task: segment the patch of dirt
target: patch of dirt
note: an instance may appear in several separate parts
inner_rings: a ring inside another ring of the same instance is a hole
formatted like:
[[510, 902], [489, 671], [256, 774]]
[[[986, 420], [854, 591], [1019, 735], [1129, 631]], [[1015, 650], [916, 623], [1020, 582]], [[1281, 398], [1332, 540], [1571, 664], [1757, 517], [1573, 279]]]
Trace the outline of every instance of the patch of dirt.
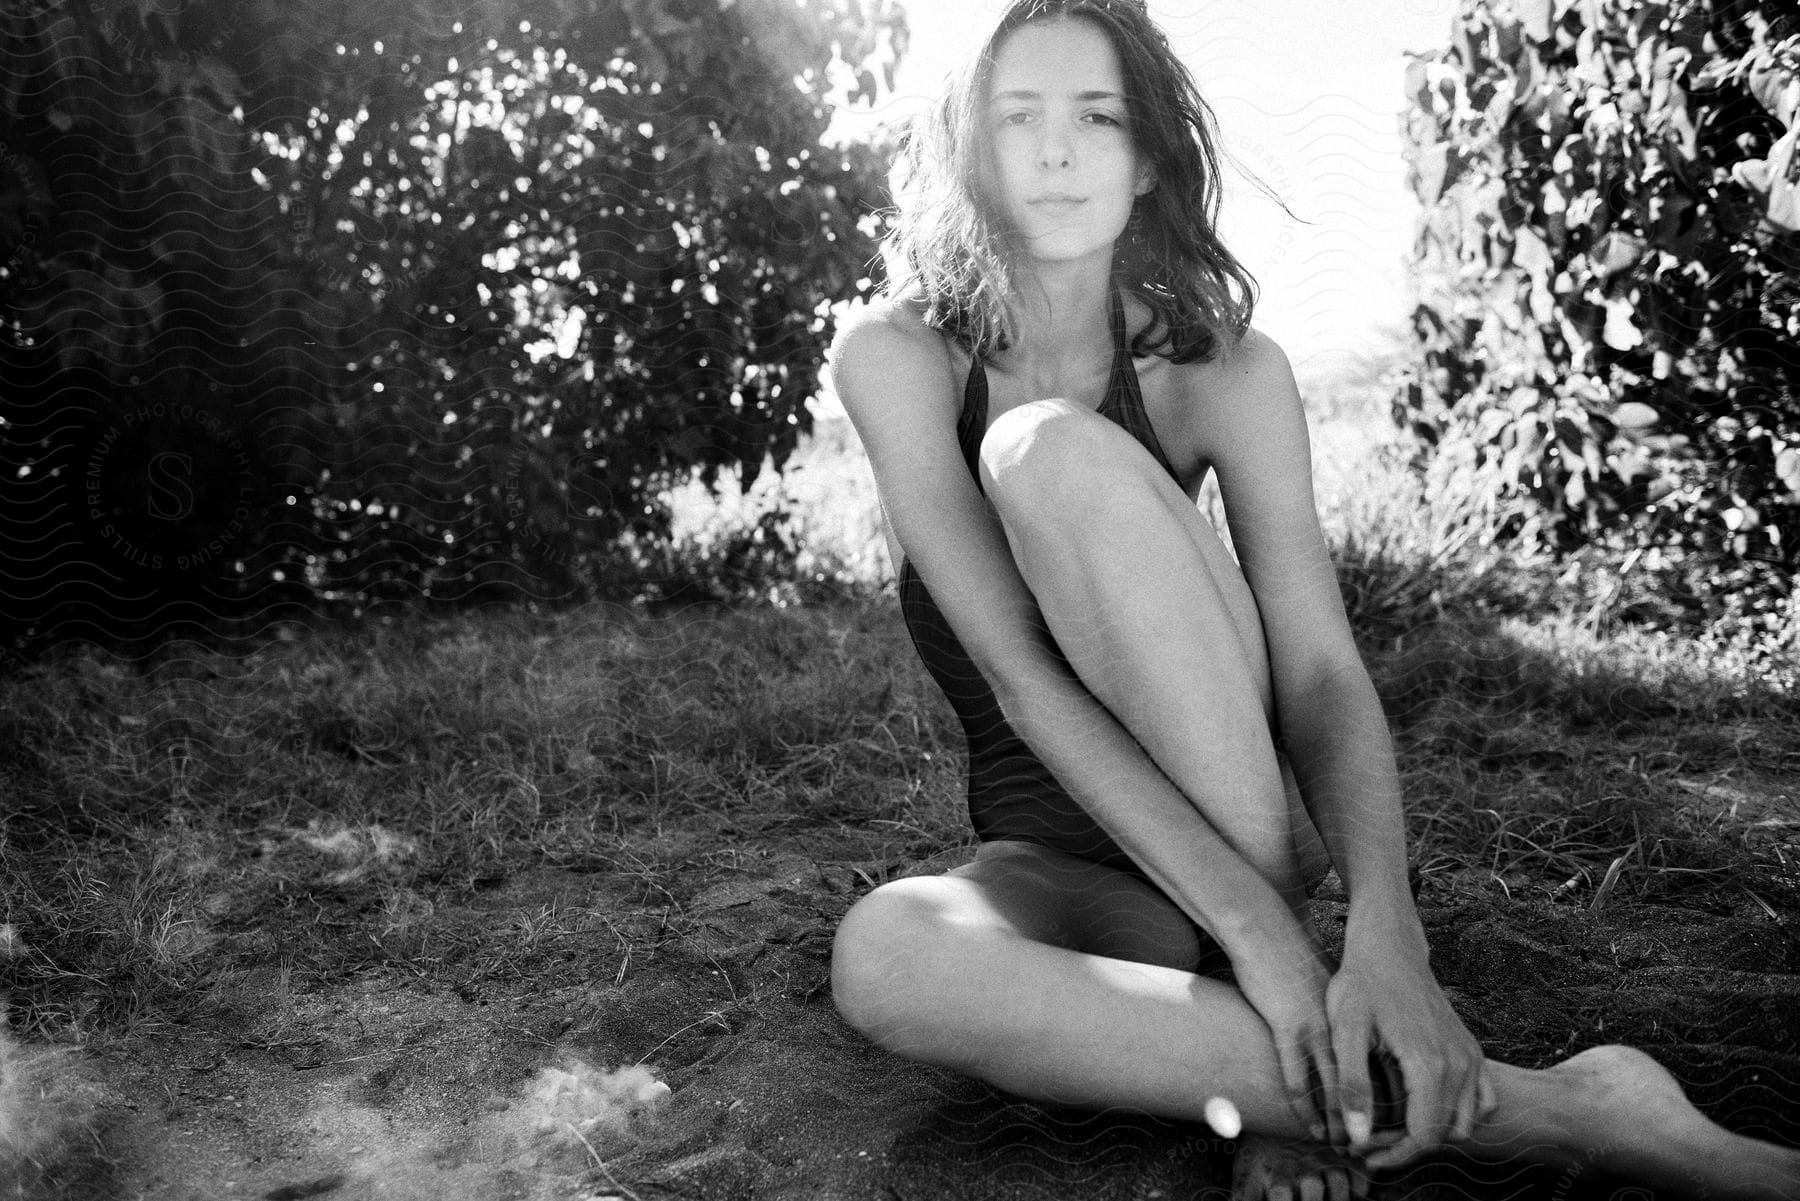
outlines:
[[[1044, 1108], [876, 1051], [837, 1019], [828, 989], [829, 942], [838, 917], [873, 881], [954, 864], [961, 850], [921, 859], [849, 835], [787, 829], [778, 838], [738, 840], [723, 857], [717, 837], [663, 845], [641, 873], [541, 868], [414, 917], [417, 947], [487, 937], [528, 940], [544, 972], [485, 972], [478, 957], [373, 957], [327, 984], [289, 989], [271, 967], [250, 971], [215, 1016], [90, 1047], [61, 1087], [85, 1089], [94, 1118], [54, 1156], [0, 1177], [0, 1196], [133, 1201], [602, 1198], [799, 1201], [804, 1198], [1139, 1199], [1226, 1196], [1230, 1145], [1177, 1122]], [[1470, 1026], [1496, 1056], [1538, 1067], [1596, 1043], [1622, 1041], [1646, 1048], [1679, 1076], [1696, 1102], [1731, 1129], [1800, 1144], [1800, 914], [1741, 906], [1615, 905], [1598, 912], [1540, 901], [1511, 904], [1431, 886], [1422, 899], [1437, 971]], [[1423, 1199], [1614, 1196], [1577, 1176], [1441, 1165], [1411, 1171], [1395, 1192]], [[1322, 929], [1341, 932], [1343, 903], [1327, 895], [1314, 902]]]

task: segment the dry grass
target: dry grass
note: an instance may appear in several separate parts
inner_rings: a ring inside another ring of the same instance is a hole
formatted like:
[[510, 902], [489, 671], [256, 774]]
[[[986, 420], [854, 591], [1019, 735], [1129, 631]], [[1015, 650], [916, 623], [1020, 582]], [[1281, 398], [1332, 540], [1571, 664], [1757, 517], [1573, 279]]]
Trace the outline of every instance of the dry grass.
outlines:
[[[1618, 575], [1598, 556], [1560, 562], [1528, 543], [1497, 544], [1491, 487], [1479, 476], [1444, 464], [1422, 480], [1405, 467], [1398, 445], [1323, 423], [1320, 509], [1334, 548], [1343, 597], [1399, 744], [1416, 862], [1428, 878], [1435, 872], [1463, 887], [1523, 888], [1583, 903], [1742, 891], [1792, 906], [1800, 897], [1800, 856], [1794, 853], [1800, 797], [1784, 784], [1800, 761], [1794, 655], [1775, 638], [1753, 643], [1730, 629], [1689, 637], [1624, 624]], [[1332, 459], [1355, 464], [1350, 472], [1334, 472]]]
[[[203, 1006], [224, 972], [274, 953], [286, 964], [330, 972], [355, 958], [322, 913], [402, 945], [437, 891], [465, 892], [528, 863], [606, 864], [656, 887], [656, 842], [668, 822], [701, 813], [749, 831], [779, 825], [795, 811], [892, 822], [938, 841], [958, 839], [951, 730], [885, 606], [833, 610], [698, 610], [662, 618], [602, 608], [543, 618], [498, 613], [278, 641], [239, 658], [195, 650], [136, 665], [96, 651], [76, 652], [0, 685], [0, 712], [15, 749], [3, 768], [10, 806], [0, 846], [0, 914], [29, 949], [0, 966], [0, 981], [33, 1027], [119, 1030], [183, 1007]], [[409, 952], [530, 959], [536, 940], [516, 937], [493, 948], [407, 948]]]

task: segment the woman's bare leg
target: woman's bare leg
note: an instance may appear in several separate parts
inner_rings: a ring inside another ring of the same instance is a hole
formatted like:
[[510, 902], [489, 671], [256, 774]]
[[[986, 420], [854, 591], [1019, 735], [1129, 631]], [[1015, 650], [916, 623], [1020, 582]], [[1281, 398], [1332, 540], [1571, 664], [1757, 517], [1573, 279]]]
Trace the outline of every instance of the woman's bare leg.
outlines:
[[1189, 971], [1202, 947], [1196, 930], [1172, 904], [1143, 882], [1100, 865], [1021, 842], [983, 845], [973, 863], [945, 875], [905, 879], [882, 886], [856, 902], [839, 927], [833, 955], [833, 997], [846, 1020], [883, 1046], [901, 1055], [963, 1072], [1035, 1100], [1086, 1106], [1120, 1106], [1198, 1120], [1209, 1096], [1227, 1095], [1252, 1129], [1302, 1136], [1305, 1126], [1288, 1104], [1267, 1027], [1234, 986]]
[[[1064, 402], [1046, 401], [1009, 411], [994, 422], [982, 446], [983, 479], [1015, 558], [1051, 633], [1083, 683], [1119, 719], [1217, 831], [1270, 881], [1309, 932], [1305, 892], [1327, 867], [1325, 851], [1271, 734], [1274, 710], [1268, 655], [1257, 605], [1234, 559], [1204, 518], [1133, 437], [1103, 417]], [[1302, 1149], [1253, 1122], [1238, 1159], [1241, 1176], [1317, 1185], [1325, 1172], [1313, 1147]]]
[[[861, 899], [845, 917], [833, 949], [833, 996], [847, 1021], [896, 1054], [964, 1072], [1031, 1099], [1096, 1108], [1123, 1107], [1197, 1122], [1214, 1095], [1232, 1100], [1250, 1132], [1304, 1138], [1305, 1128], [1288, 1106], [1268, 1029], [1234, 987], [1173, 966], [1199, 949], [1191, 928], [1165, 897], [1121, 872], [1038, 848], [996, 844], [984, 847], [974, 863], [949, 874], [890, 882]], [[1800, 1195], [1800, 1153], [1727, 1133], [1693, 1108], [1669, 1074], [1627, 1047], [1604, 1047], [1542, 1072], [1489, 1062], [1498, 1101], [1459, 1149], [1485, 1160], [1543, 1162], [1637, 1179], [1682, 1196], [1789, 1198]], [[1157, 961], [1138, 962], [1077, 948], [1085, 939], [1134, 938], [1112, 950], [1142, 952]]]
[[1315, 862], [1303, 865], [1296, 838], [1312, 829], [1284, 774], [1272, 737], [1273, 699], [1269, 660], [1256, 603], [1237, 564], [1204, 517], [1133, 437], [1108, 419], [1062, 401], [1044, 401], [1010, 410], [995, 421], [981, 448], [984, 481], [1020, 570], [1053, 637], [1086, 687], [1111, 711], [1220, 833], [1279, 890], [1297, 912], [1302, 912], [1308, 866], [1317, 871], [1318, 841], [1313, 833], [1305, 849]]

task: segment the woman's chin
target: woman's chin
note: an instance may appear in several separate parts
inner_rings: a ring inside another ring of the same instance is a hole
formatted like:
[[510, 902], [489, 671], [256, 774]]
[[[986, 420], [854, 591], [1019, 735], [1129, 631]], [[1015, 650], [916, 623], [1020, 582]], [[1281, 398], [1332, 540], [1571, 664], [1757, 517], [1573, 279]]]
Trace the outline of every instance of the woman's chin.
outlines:
[[1023, 256], [1028, 263], [1047, 265], [1071, 265], [1090, 260], [1110, 264], [1116, 240], [1073, 231], [1058, 230], [1038, 236], [1029, 236], [1024, 239]]

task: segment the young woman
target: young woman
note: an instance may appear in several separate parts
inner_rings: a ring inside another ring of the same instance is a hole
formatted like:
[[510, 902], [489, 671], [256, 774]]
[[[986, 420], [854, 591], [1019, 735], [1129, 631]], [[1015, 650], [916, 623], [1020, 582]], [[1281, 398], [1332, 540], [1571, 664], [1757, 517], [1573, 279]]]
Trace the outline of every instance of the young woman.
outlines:
[[[1726, 1133], [1692, 1108], [1668, 1073], [1627, 1047], [1597, 1048], [1542, 1072], [1487, 1061], [1435, 983], [1406, 881], [1401, 804], [1393, 754], [1377, 698], [1353, 646], [1314, 508], [1302, 405], [1282, 349], [1250, 327], [1253, 285], [1213, 232], [1220, 194], [1211, 115], [1139, 0], [1020, 0], [908, 143], [910, 195], [892, 244], [896, 287], [844, 330], [833, 350], [832, 378], [874, 465], [908, 629], [968, 735], [970, 815], [981, 845], [973, 861], [944, 875], [891, 882], [859, 900], [841, 924], [834, 950], [834, 997], [845, 1019], [883, 1046], [1041, 1100], [1200, 1118], [1222, 1097], [1243, 1120], [1239, 1195], [1312, 1198], [1363, 1193], [1365, 1174], [1447, 1146], [1475, 1155], [1570, 1161], [1716, 1196], [1800, 1196], [1800, 1154]], [[1305, 893], [1330, 860], [1350, 897], [1341, 962], [1329, 962], [1305, 917]], [[1216, 472], [1237, 557], [1198, 512], [1194, 497]], [[1231, 982], [1195, 971], [1207, 952], [1229, 960]]]

